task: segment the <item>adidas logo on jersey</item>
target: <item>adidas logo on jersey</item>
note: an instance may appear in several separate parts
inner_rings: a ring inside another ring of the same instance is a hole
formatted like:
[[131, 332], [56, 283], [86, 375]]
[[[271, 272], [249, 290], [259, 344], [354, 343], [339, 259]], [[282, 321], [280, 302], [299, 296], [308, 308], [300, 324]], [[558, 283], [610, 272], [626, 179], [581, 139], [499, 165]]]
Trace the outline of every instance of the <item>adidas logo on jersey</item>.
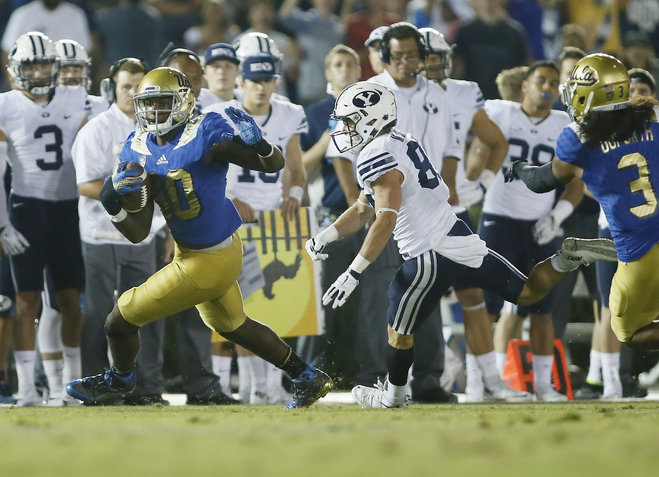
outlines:
[[168, 164], [168, 162], [164, 154], [160, 156], [160, 157], [156, 163], [157, 165], [164, 164]]

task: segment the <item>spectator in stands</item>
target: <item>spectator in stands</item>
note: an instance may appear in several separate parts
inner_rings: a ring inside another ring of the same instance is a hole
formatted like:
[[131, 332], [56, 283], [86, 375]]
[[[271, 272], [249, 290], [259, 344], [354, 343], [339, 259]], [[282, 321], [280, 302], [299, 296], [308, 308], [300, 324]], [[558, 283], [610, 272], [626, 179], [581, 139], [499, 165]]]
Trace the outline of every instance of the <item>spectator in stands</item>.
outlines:
[[476, 16], [473, 20], [461, 26], [456, 35], [456, 46], [454, 58], [454, 70], [456, 78], [463, 78], [478, 83], [486, 99], [499, 98], [495, 83], [496, 75], [503, 69], [530, 63], [532, 59], [527, 39], [522, 26], [510, 18], [503, 7], [503, 0], [471, 0], [471, 4]]
[[285, 0], [279, 11], [280, 20], [285, 27], [296, 33], [298, 41], [304, 53], [300, 66], [300, 79], [298, 83], [298, 102], [304, 105], [308, 105], [324, 97], [326, 93], [326, 81], [323, 74], [324, 70], [324, 58], [333, 47], [344, 41], [345, 30], [338, 16], [334, 13], [338, 0], [312, 0], [313, 8], [307, 11], [299, 9], [299, 0]]
[[234, 40], [238, 32], [238, 28], [233, 22], [233, 13], [231, 7], [227, 4], [226, 0], [204, 0], [201, 7], [201, 14], [202, 22], [198, 25], [193, 26], [186, 31], [183, 36], [183, 43], [185, 47], [195, 51], [199, 56], [203, 53], [209, 45], [219, 42], [230, 43]]
[[643, 68], [651, 73], [655, 73], [659, 65], [656, 64], [655, 53], [649, 36], [645, 33], [641, 31], [628, 31], [623, 38], [623, 47], [619, 55], [621, 60], [629, 68]]

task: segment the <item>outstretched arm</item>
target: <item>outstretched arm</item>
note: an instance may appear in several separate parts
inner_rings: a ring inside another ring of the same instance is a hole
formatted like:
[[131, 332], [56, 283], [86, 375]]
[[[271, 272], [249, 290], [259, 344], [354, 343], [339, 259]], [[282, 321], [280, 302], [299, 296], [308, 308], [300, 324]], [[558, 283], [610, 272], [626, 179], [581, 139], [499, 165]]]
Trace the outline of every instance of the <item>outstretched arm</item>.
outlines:
[[521, 179], [527, 186], [531, 190], [538, 193], [548, 192], [555, 189], [560, 185], [568, 183], [575, 177], [581, 177], [582, 169], [578, 167], [560, 160], [556, 155], [552, 161], [542, 166], [532, 166], [523, 161], [515, 161], [505, 175], [506, 181], [509, 182], [515, 179]]

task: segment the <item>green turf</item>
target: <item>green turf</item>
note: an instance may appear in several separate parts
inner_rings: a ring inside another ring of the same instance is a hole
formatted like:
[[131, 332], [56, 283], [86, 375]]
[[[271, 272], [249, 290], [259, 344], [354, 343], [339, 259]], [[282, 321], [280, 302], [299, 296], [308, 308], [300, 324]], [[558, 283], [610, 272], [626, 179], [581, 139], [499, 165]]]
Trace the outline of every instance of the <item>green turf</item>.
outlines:
[[355, 405], [318, 405], [306, 410], [287, 411], [274, 406], [107, 408], [0, 408], [0, 476], [22, 477], [29, 476], [182, 476], [391, 476], [606, 476], [629, 477], [658, 475], [656, 435], [659, 427], [659, 402], [634, 402], [630, 403], [576, 403], [566, 404], [413, 406], [405, 410], [363, 410]]

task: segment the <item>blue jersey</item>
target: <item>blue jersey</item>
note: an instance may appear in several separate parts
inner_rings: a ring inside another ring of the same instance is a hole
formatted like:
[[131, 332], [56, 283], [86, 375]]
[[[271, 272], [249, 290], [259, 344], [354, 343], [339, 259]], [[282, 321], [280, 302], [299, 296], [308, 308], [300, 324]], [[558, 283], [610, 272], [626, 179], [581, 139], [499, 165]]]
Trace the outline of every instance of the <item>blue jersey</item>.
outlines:
[[160, 207], [175, 240], [182, 246], [190, 248], [206, 248], [221, 242], [231, 236], [242, 223], [240, 217], [232, 203], [225, 195], [228, 164], [207, 164], [203, 159], [213, 145], [220, 142], [222, 134], [226, 132], [232, 133], [233, 129], [219, 114], [210, 113], [198, 116], [186, 124], [172, 141], [162, 146], [157, 145], [155, 136], [144, 132], [131, 133], [120, 155], [120, 160], [140, 163], [149, 174], [154, 198]]
[[556, 155], [560, 160], [579, 166], [583, 169], [582, 179], [602, 207], [609, 223], [612, 237], [616, 245], [619, 261], [628, 262], [637, 260], [646, 254], [655, 244], [659, 243], [659, 213], [657, 199], [659, 192], [659, 123], [653, 121], [647, 123], [642, 131], [626, 141], [605, 141], [595, 146], [586, 146], [581, 142], [577, 133], [577, 126], [573, 123], [563, 130], [557, 142]]

